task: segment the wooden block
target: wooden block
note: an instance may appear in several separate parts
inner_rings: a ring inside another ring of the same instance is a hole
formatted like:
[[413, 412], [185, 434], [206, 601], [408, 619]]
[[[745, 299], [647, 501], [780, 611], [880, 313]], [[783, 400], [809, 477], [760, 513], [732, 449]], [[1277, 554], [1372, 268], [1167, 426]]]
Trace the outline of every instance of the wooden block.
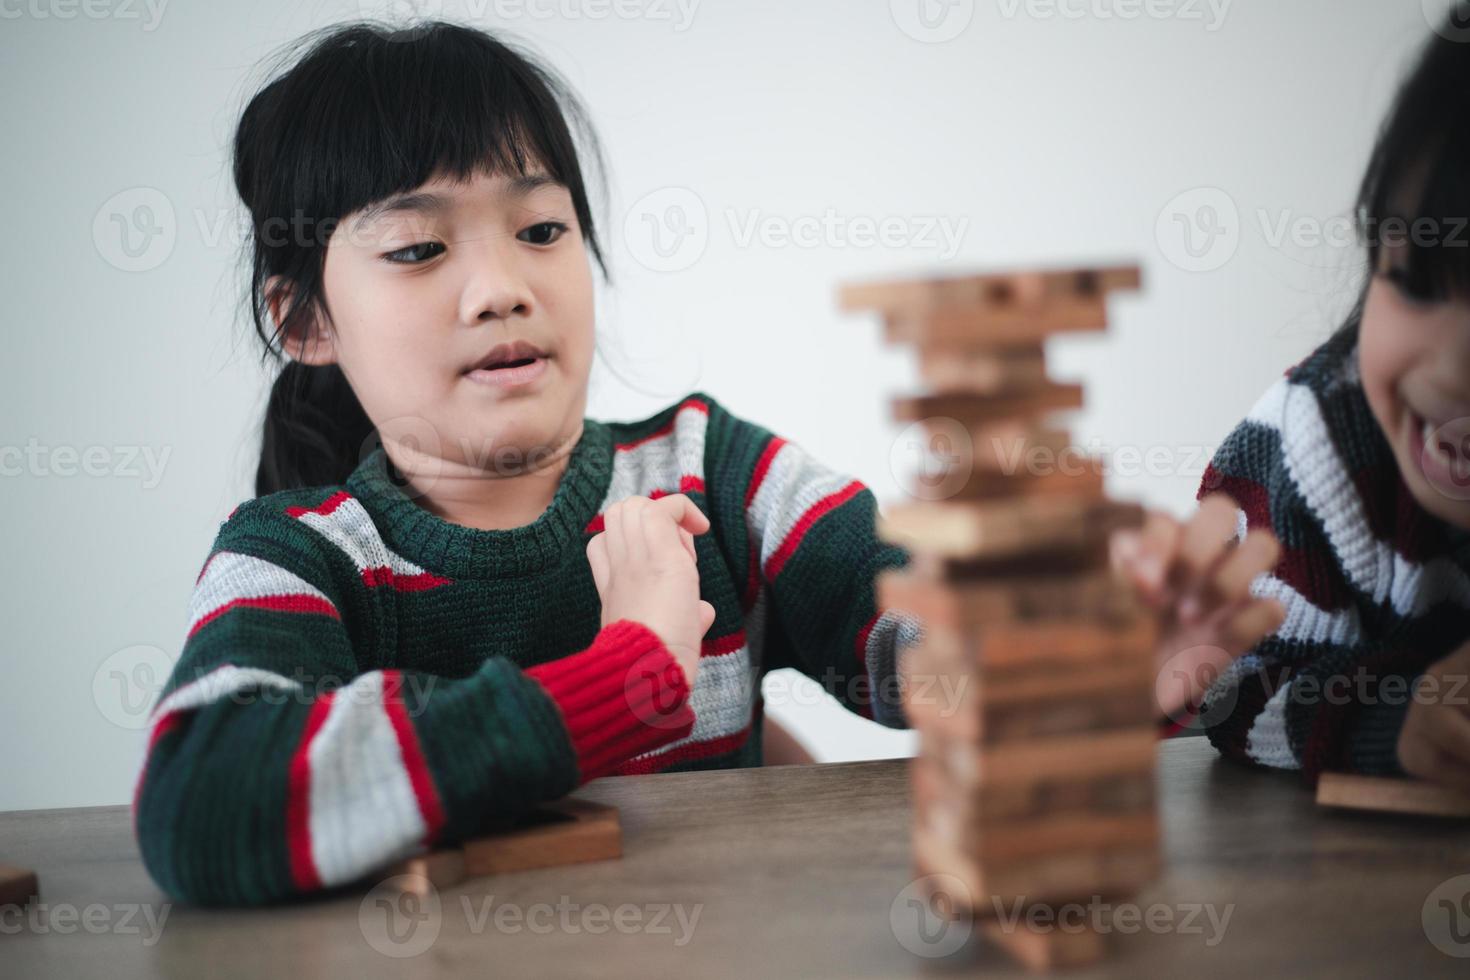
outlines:
[[[968, 426], [969, 444], [964, 455], [965, 461], [974, 469], [990, 474], [1005, 476], [1024, 475], [1026, 471], [1074, 457], [1085, 459], [1071, 444], [1071, 436], [1066, 430], [1046, 428], [1026, 419], [1006, 419], [995, 422]], [[949, 420], [932, 416], [921, 423], [931, 436], [950, 438]]]
[[1144, 515], [1141, 505], [1081, 497], [1050, 495], [979, 501], [916, 501], [894, 504], [878, 514], [877, 531], [880, 538], [931, 558], [950, 558], [968, 560], [991, 560], [1058, 551], [1087, 550], [1096, 553], [1117, 529], [1141, 525]]
[[1077, 409], [1083, 407], [1083, 387], [1079, 384], [1048, 381], [1033, 390], [1017, 394], [991, 395], [962, 392], [897, 396], [891, 401], [891, 413], [894, 421], [910, 423], [934, 419], [953, 420], [970, 427], [980, 427], [1005, 421], [1038, 417], [1050, 412]]
[[1035, 739], [1112, 731], [1137, 727], [1155, 718], [1152, 678], [1146, 678], [1143, 684], [1131, 683], [1112, 689], [1070, 695], [1055, 701], [1044, 698], [1008, 701], [986, 701], [978, 727], [985, 745], [1001, 745]]
[[913, 344], [922, 350], [951, 348], [957, 345], [998, 349], [1034, 346], [1059, 333], [1105, 330], [1107, 323], [1107, 306], [1102, 296], [1074, 299], [1060, 299], [1033, 306], [1009, 308], [946, 306], [919, 312], [888, 313], [884, 319], [884, 339], [891, 344]]
[[946, 500], [960, 502], [1011, 498], [1017, 496], [1067, 496], [1098, 500], [1103, 498], [1105, 489], [1104, 462], [1100, 458], [1079, 456], [1068, 461], [1066, 466], [1036, 471], [1021, 470], [1013, 473], [998, 472], [975, 466], [958, 453], [949, 468], [928, 476], [921, 475], [911, 492], [919, 501]]
[[983, 826], [995, 822], [1069, 814], [1115, 814], [1147, 811], [1156, 807], [1156, 774], [1152, 766], [1140, 766], [1139, 770], [1086, 779], [1039, 780], [1028, 784], [981, 786], [974, 791], [973, 801], [976, 813]]
[[1130, 895], [1160, 875], [1162, 856], [1157, 843], [1148, 846], [1055, 854], [1029, 861], [990, 867], [928, 828], [916, 825], [913, 830], [914, 868], [920, 875], [952, 874], [962, 885], [953, 898], [976, 916], [993, 916], [1016, 901], [1040, 903], [1086, 900], [1094, 896], [1115, 897]]
[[0, 907], [11, 905], [24, 906], [30, 901], [39, 897], [38, 879], [36, 872], [8, 865], [0, 865]]
[[999, 919], [983, 919], [981, 925], [985, 936], [1032, 972], [1044, 972], [1093, 964], [1102, 959], [1106, 951], [1105, 937], [1085, 921], [1080, 927], [1070, 924], [1063, 928], [1051, 919], [1045, 927], [1032, 927], [1024, 915], [1011, 926]]
[[979, 776], [988, 785], [1025, 783], [1054, 778], [1088, 778], [1114, 773], [1131, 773], [1154, 764], [1158, 738], [1152, 719], [1145, 719], [1139, 727], [1093, 734], [1067, 735], [986, 749], [979, 754]]
[[457, 848], [445, 848], [407, 858], [394, 865], [387, 874], [391, 877], [400, 877], [399, 886], [400, 891], [421, 896], [427, 895], [430, 891], [448, 888], [461, 883], [466, 877], [464, 851]]
[[1072, 623], [1078, 621], [1124, 625], [1137, 623], [1141, 607], [1132, 586], [1108, 570], [1068, 575], [1028, 574], [1008, 577], [1003, 583], [986, 579], [942, 581], [925, 569], [929, 559], [920, 553], [903, 569], [886, 569], [875, 578], [879, 605], [911, 613], [927, 624], [948, 627], [963, 632], [1003, 622], [1041, 622]]
[[851, 283], [839, 288], [839, 306], [845, 310], [873, 309], [914, 312], [948, 306], [975, 306], [987, 308], [1027, 308], [1060, 299], [1087, 298], [1118, 290], [1137, 290], [1141, 284], [1141, 272], [1137, 265], [1068, 269], [1008, 270], [976, 275], [924, 277]]
[[1327, 773], [1319, 775], [1316, 802], [1320, 805], [1356, 809], [1442, 817], [1470, 817], [1470, 793], [1421, 780], [1390, 777], [1376, 777], [1345, 773]]
[[960, 837], [961, 846], [980, 859], [982, 868], [996, 868], [1011, 863], [1079, 851], [1122, 850], [1156, 846], [1159, 838], [1159, 824], [1156, 809], [1114, 814], [1070, 813], [1058, 816], [1030, 817], [1010, 822], [972, 820], [965, 836]]
[[1047, 380], [1044, 348], [1038, 344], [1024, 347], [998, 349], [955, 347], [926, 347], [919, 351], [919, 374], [936, 393], [968, 393], [995, 396], [1021, 394], [1043, 387]]
[[617, 808], [586, 800], [567, 797], [544, 805], [533, 814], [532, 823], [505, 832], [468, 841], [463, 845], [465, 874], [474, 876], [617, 858], [622, 854], [620, 825]]

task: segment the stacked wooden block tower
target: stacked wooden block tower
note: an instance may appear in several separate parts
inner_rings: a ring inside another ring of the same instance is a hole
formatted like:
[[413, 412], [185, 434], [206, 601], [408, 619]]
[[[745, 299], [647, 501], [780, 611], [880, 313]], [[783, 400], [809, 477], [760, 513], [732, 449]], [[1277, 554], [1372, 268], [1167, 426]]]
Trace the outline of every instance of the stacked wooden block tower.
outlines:
[[909, 567], [884, 573], [878, 581], [879, 604], [920, 616], [926, 635], [905, 660], [904, 709], [921, 742], [912, 767], [915, 871], [937, 887], [936, 903], [975, 917], [992, 937], [1033, 968], [1089, 962], [1104, 952], [1099, 932], [1003, 928], [1000, 916], [1021, 908], [1126, 897], [1158, 874], [1160, 859], [1154, 775], [1157, 736], [1153, 706], [1155, 622], [1108, 564], [1108, 537], [1115, 528], [1141, 523], [1142, 508], [1105, 497], [1101, 462], [1069, 450], [1070, 436], [1047, 416], [1082, 406], [1082, 386], [1048, 379], [1043, 341], [1057, 332], [1105, 329], [1108, 291], [1139, 288], [1139, 270], [1128, 267], [852, 284], [840, 292], [843, 309], [881, 311], [887, 341], [915, 345], [928, 393], [894, 400], [895, 420], [919, 424], [935, 456], [949, 456], [949, 465], [911, 487], [913, 500], [884, 507], [879, 533], [910, 550]]

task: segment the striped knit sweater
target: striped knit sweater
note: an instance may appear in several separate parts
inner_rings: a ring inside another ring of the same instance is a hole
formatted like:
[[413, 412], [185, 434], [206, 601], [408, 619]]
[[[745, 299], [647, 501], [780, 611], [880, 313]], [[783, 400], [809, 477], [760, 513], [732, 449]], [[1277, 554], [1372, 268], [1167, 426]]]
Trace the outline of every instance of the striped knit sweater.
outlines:
[[1266, 766], [1300, 770], [1310, 785], [1324, 769], [1401, 775], [1395, 745], [1419, 674], [1470, 639], [1470, 534], [1426, 513], [1414, 500], [1366, 400], [1358, 373], [1357, 329], [1350, 325], [1334, 335], [1274, 384], [1223, 442], [1204, 475], [1198, 496], [1222, 489], [1241, 507], [1239, 534], [1256, 527], [1272, 529], [1283, 545], [1278, 566], [1252, 583], [1253, 594], [1278, 598], [1287, 610], [1282, 626], [1235, 663], [1208, 691], [1199, 718], [1213, 744], [1228, 756]]
[[[851, 711], [890, 727], [907, 727], [896, 692], [896, 658], [921, 632], [918, 620], [875, 608], [874, 579], [881, 569], [907, 565], [908, 553], [875, 537], [875, 495], [862, 482], [823, 466], [799, 445], [733, 415], [704, 393], [696, 392], [640, 422], [587, 421], [548, 509], [531, 525], [489, 532], [453, 524], [431, 514], [395, 486], [380, 447], [342, 485], [279, 492], [243, 502], [222, 523], [193, 590], [183, 651], [152, 712], [150, 739], [133, 798], [134, 829], [146, 867], [166, 893], [198, 904], [257, 904], [357, 881], [399, 858], [500, 826], [598, 776], [760, 765], [763, 674], [788, 665], [812, 677]], [[610, 503], [634, 494], [657, 496], [685, 492], [711, 518], [711, 531], [695, 538], [701, 594], [717, 611], [692, 688], [655, 633], [630, 619], [604, 626], [585, 548]]]

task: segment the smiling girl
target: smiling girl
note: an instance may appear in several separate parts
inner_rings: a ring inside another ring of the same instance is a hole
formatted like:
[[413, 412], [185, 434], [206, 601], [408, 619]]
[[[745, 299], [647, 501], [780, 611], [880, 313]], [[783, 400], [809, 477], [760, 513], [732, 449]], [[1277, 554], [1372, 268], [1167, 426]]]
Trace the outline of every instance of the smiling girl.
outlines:
[[1213, 743], [1231, 757], [1266, 766], [1300, 770], [1310, 783], [1328, 769], [1421, 777], [1470, 789], [1470, 453], [1470, 127], [1470, 45], [1455, 41], [1458, 23], [1452, 14], [1445, 30], [1428, 44], [1381, 130], [1358, 195], [1358, 223], [1367, 245], [1367, 282], [1355, 308], [1337, 332], [1272, 386], [1222, 445], [1202, 483], [1200, 494], [1224, 490], [1241, 506], [1240, 529], [1273, 529], [1284, 547], [1275, 572], [1256, 581], [1255, 593], [1281, 601], [1287, 613], [1280, 627], [1239, 660], [1212, 686], [1201, 711]]

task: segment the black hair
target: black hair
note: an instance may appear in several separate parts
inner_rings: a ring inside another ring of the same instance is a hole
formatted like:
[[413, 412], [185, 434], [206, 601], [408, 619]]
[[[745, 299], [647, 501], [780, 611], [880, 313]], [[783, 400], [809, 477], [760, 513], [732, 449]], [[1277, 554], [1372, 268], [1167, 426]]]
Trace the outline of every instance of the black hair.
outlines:
[[1465, 121], [1470, 118], [1470, 3], [1459, 0], [1423, 47], [1410, 74], [1401, 85], [1380, 128], [1358, 191], [1355, 216], [1359, 238], [1366, 246], [1368, 276], [1356, 304], [1340, 331], [1356, 334], [1366, 302], [1367, 287], [1381, 262], [1384, 246], [1402, 246], [1404, 257], [1399, 284], [1409, 295], [1432, 300], [1470, 297], [1470, 128]]
[[[332, 230], [345, 215], [438, 177], [463, 181], [475, 173], [524, 175], [536, 162], [569, 190], [584, 242], [606, 280], [607, 265], [597, 239], [570, 117], [605, 182], [602, 148], [580, 102], [559, 76], [527, 53], [481, 29], [435, 20], [403, 28], [361, 21], [313, 31], [289, 45], [285, 57], [309, 45], [290, 67], [253, 96], [241, 115], [233, 143], [234, 182], [251, 220], [248, 305], [255, 332], [264, 345], [262, 359], [286, 360], [267, 397], [255, 493], [341, 483], [380, 439], [338, 365], [311, 366], [285, 356], [279, 342], [319, 317], [330, 323], [323, 285], [324, 259]], [[288, 285], [279, 324], [272, 324], [270, 282], [277, 277]]]

